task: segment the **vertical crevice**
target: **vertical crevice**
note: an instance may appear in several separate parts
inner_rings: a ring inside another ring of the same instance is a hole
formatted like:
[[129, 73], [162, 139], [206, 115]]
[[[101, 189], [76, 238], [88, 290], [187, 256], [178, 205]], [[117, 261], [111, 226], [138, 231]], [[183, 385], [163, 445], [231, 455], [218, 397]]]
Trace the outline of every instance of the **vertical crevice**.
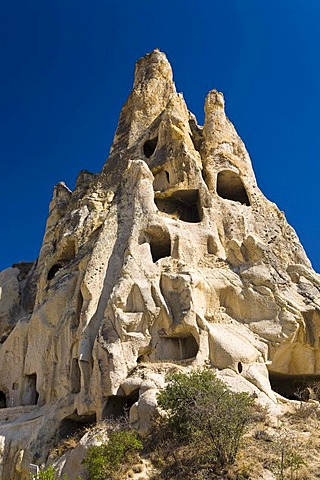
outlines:
[[79, 393], [80, 391], [80, 386], [81, 374], [78, 359], [73, 357], [71, 365], [71, 375], [70, 373], [71, 379], [71, 393]]
[[200, 152], [203, 139], [202, 136], [202, 131], [197, 124], [194, 118], [189, 120], [189, 125], [191, 132], [189, 135], [192, 142], [196, 151]]

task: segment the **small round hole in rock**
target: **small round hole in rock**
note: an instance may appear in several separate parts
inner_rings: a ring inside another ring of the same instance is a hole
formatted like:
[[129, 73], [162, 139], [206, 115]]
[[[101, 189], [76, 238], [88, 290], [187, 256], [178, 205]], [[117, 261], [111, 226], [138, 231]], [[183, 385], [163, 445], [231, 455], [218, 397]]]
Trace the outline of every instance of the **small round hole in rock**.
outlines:
[[148, 158], [150, 158], [153, 154], [155, 151], [157, 145], [158, 139], [158, 137], [156, 137], [147, 141], [146, 141], [143, 147], [144, 155]]
[[238, 373], [241, 374], [243, 370], [243, 367], [241, 362], [238, 362], [237, 369], [238, 369]]

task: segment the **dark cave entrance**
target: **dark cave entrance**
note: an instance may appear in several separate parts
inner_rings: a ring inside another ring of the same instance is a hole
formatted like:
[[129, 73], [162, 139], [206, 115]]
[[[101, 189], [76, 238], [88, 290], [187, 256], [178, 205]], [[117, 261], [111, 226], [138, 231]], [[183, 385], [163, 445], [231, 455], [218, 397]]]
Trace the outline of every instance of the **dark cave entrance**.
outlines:
[[201, 222], [202, 218], [200, 203], [199, 190], [180, 190], [171, 194], [170, 196], [162, 198], [155, 198], [155, 202], [157, 207], [160, 212], [164, 213], [182, 221], [192, 223], [197, 223]]
[[139, 389], [135, 389], [130, 395], [126, 396], [115, 395], [108, 397], [106, 404], [103, 410], [103, 415], [102, 413], [103, 418], [112, 417], [116, 418], [123, 416], [128, 412], [132, 405], [138, 401], [139, 397]]
[[158, 226], [152, 226], [143, 232], [142, 233], [139, 242], [141, 244], [145, 243], [149, 243], [151, 255], [154, 263], [158, 261], [159, 259], [171, 256], [171, 239], [168, 231], [157, 225]]
[[[269, 378], [272, 390], [286, 398], [290, 400], [308, 401], [312, 395], [312, 391], [316, 392], [316, 388], [320, 389], [319, 388], [320, 380], [320, 375], [289, 375], [269, 372]], [[318, 384], [318, 387], [315, 386]]]
[[59, 440], [63, 440], [76, 434], [77, 432], [81, 432], [85, 427], [96, 423], [96, 414], [88, 415], [78, 415], [77, 413], [73, 413], [73, 414], [67, 417], [61, 421], [58, 429], [57, 436]]
[[6, 394], [2, 391], [0, 389], [0, 408], [6, 408], [7, 406]]
[[154, 137], [154, 138], [149, 140], [144, 143], [143, 147], [144, 155], [147, 157], [145, 158], [149, 158], [152, 156], [156, 149], [158, 141], [158, 137]]
[[245, 205], [250, 206], [250, 202], [245, 188], [242, 181], [241, 177], [236, 173], [230, 170], [223, 170], [218, 173], [217, 182], [217, 192], [220, 197], [230, 200], [239, 202]]
[[171, 254], [171, 241], [170, 239], [169, 234], [162, 237], [164, 238], [159, 238], [155, 236], [151, 236], [150, 241], [150, 247], [152, 258], [154, 263], [160, 259], [162, 258], [169, 257]]
[[54, 264], [50, 269], [47, 276], [47, 280], [52, 280], [56, 274], [62, 267], [62, 265], [60, 264]]

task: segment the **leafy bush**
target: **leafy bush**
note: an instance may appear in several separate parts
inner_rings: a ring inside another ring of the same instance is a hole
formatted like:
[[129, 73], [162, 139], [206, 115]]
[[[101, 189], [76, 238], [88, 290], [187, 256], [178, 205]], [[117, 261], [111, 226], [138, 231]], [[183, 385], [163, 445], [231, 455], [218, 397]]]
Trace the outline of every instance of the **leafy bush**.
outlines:
[[119, 431], [111, 433], [108, 443], [98, 446], [94, 446], [89, 448], [87, 457], [83, 461], [83, 463], [89, 472], [90, 480], [94, 480], [115, 479], [120, 467], [125, 463], [132, 461], [134, 457], [144, 447], [134, 431]]
[[199, 448], [205, 447], [206, 454], [202, 461], [212, 462], [220, 467], [225, 467], [234, 463], [244, 430], [251, 417], [251, 409], [254, 399], [246, 393], [232, 393], [223, 382], [215, 377], [214, 373], [208, 369], [203, 369], [186, 374], [177, 373], [170, 376], [166, 387], [158, 396], [158, 403], [168, 414], [168, 424], [171, 431], [187, 442], [196, 442]]
[[[45, 470], [40, 471], [38, 474], [31, 474], [30, 472], [30, 477], [31, 479], [40, 480], [58, 480], [58, 476], [57, 478], [56, 473], [57, 470], [52, 466], [50, 466]], [[69, 480], [69, 478], [67, 475], [63, 475], [63, 480]], [[81, 477], [77, 477], [77, 480], [82, 480]]]
[[30, 478], [34, 478], [38, 480], [56, 480], [57, 478], [55, 474], [56, 470], [54, 467], [50, 466], [46, 469], [47, 470], [41, 471], [37, 474], [30, 474]]

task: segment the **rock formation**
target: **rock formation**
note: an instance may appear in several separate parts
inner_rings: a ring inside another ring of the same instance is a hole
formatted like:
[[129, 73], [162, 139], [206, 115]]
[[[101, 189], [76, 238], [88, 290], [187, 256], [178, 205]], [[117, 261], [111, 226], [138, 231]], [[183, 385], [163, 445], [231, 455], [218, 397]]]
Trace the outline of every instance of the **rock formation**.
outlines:
[[290, 397], [294, 382], [320, 374], [320, 277], [314, 272], [297, 236], [275, 204], [269, 201], [258, 188], [246, 148], [225, 113], [223, 94], [214, 90], [208, 94], [205, 104], [205, 122], [202, 128], [188, 110], [182, 95], [176, 92], [170, 65], [163, 53], [155, 50], [137, 62], [133, 89], [122, 111], [109, 157], [99, 175], [81, 171], [73, 193], [61, 182], [55, 187], [40, 255], [35, 264], [15, 264], [0, 274], [0, 400], [6, 408], [0, 409], [1, 480], [28, 478], [29, 464], [45, 462], [54, 435], [66, 435], [79, 424], [119, 414], [130, 407], [130, 424], [144, 434], [148, 431], [156, 411], [156, 392], [163, 386], [165, 373], [172, 370], [209, 365], [233, 388], [255, 392], [262, 402], [276, 405], [280, 398], [273, 390]]

